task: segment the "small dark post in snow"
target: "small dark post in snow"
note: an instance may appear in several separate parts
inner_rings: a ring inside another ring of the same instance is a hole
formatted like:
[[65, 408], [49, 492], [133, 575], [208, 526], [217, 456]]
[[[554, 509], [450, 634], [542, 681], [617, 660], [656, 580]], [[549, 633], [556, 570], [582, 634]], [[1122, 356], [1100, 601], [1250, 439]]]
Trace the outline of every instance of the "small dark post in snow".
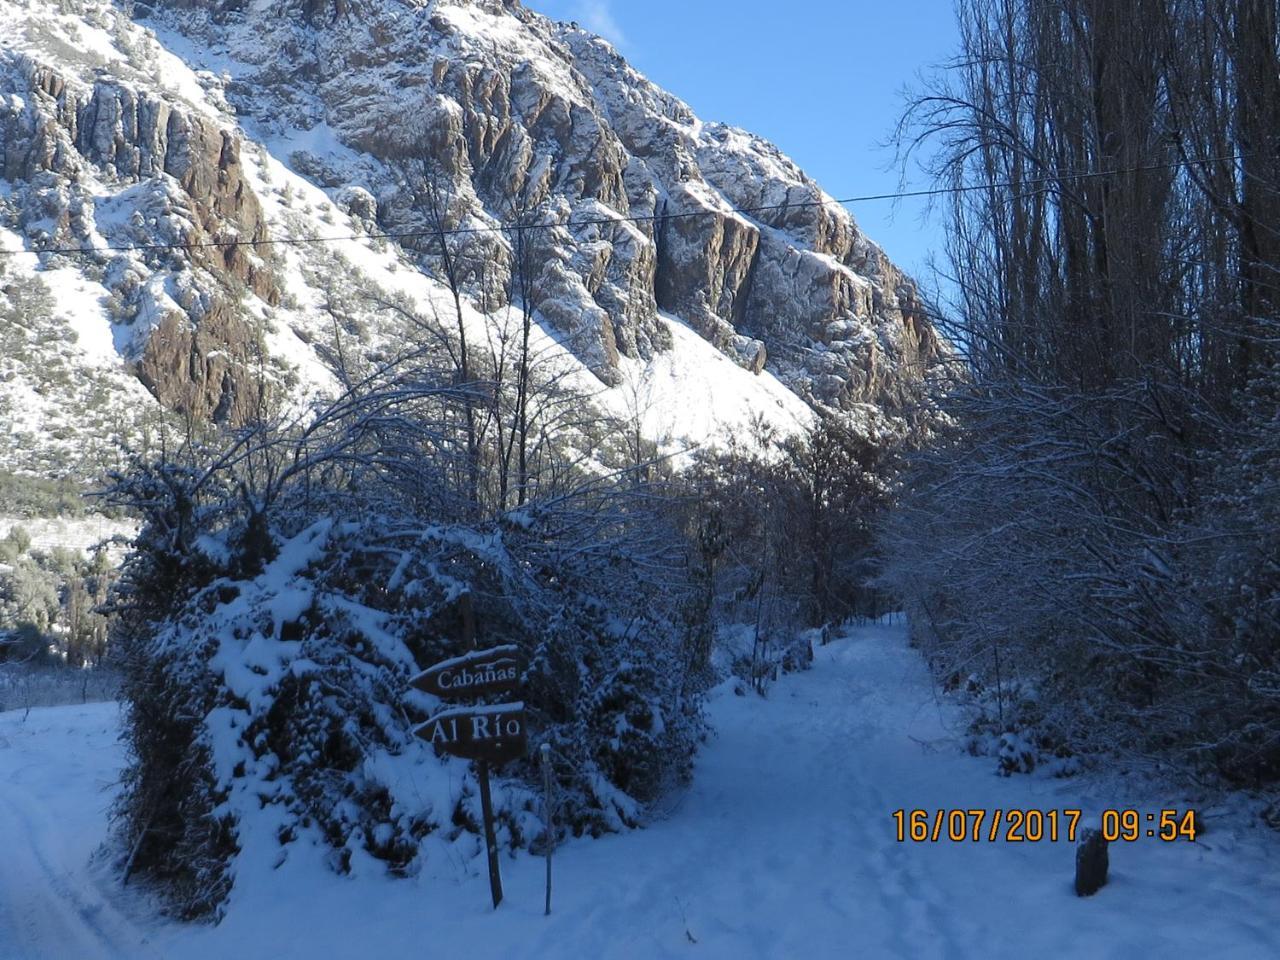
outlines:
[[545, 908], [544, 915], [550, 916], [551, 910], [552, 862], [552, 849], [554, 840], [552, 810], [552, 786], [550, 752], [550, 743], [543, 742], [540, 748], [540, 757], [543, 770], [544, 788], [544, 818], [546, 834], [545, 840], [546, 874]]
[[500, 905], [503, 897], [497, 846], [493, 820], [488, 761], [480, 760], [477, 765], [480, 790], [492, 901], [495, 909]]
[[1077, 895], [1082, 897], [1094, 894], [1106, 883], [1109, 864], [1108, 843], [1100, 829], [1086, 826], [1082, 832], [1076, 850], [1075, 888]]

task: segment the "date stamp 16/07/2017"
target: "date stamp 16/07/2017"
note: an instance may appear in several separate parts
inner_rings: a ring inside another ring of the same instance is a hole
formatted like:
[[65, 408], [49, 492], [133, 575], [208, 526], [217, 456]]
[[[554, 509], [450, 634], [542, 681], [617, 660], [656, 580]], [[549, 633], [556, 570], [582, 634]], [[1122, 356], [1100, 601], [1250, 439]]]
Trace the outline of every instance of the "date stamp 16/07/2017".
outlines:
[[[1075, 841], [1082, 814], [1080, 809], [1032, 809], [970, 808], [966, 809], [899, 809], [892, 812], [898, 842], [1006, 842]], [[1198, 824], [1195, 811], [1168, 809], [1145, 811], [1130, 809], [1104, 809], [1100, 819], [1100, 831], [1108, 842], [1133, 842], [1145, 838], [1170, 842], [1195, 840]]]

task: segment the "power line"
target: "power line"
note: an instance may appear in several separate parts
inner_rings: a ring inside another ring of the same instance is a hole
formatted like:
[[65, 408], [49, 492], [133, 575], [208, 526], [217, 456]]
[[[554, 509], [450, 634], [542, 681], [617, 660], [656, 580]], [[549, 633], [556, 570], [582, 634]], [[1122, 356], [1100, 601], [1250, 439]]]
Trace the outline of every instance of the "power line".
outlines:
[[864, 195], [840, 199], [828, 199], [781, 203], [748, 207], [731, 207], [728, 211], [704, 210], [592, 218], [554, 222], [477, 227], [360, 233], [341, 235], [267, 238], [259, 240], [213, 240], [185, 243], [110, 244], [90, 247], [48, 247], [31, 250], [0, 250], [0, 255], [16, 255], [21, 253], [79, 255], [106, 252], [134, 252], [275, 245], [298, 246], [368, 240], [397, 240], [427, 237], [456, 236], [531, 230], [609, 225], [627, 223], [634, 224], [709, 216], [746, 215], [782, 210], [801, 209], [875, 201], [930, 197], [1013, 187], [1022, 188], [1152, 171], [1174, 169], [1241, 160], [1243, 153], [1226, 156], [1169, 162], [1016, 181], [1006, 181]]

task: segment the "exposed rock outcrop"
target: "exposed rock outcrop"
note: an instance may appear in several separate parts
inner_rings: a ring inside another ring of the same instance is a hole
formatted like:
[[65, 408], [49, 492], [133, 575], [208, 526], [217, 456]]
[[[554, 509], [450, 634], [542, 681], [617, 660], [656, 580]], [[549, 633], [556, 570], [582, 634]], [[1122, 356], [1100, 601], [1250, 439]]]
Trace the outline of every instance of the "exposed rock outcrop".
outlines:
[[[189, 107], [107, 75], [88, 82], [30, 56], [0, 50], [0, 168], [6, 181], [28, 184], [19, 216], [36, 249], [63, 248], [90, 251], [105, 243], [159, 245], [144, 254], [151, 266], [169, 274], [183, 292], [179, 308], [153, 317], [154, 334], [143, 339], [136, 369], [144, 384], [167, 406], [220, 422], [243, 423], [261, 390], [251, 360], [263, 350], [253, 327], [238, 309], [239, 290], [245, 288], [270, 304], [280, 296], [268, 252], [232, 241], [263, 241], [267, 236], [260, 203], [246, 182], [240, 162], [240, 136], [232, 128]], [[85, 209], [93, 204], [82, 187], [91, 178], [119, 186], [143, 185], [127, 197], [126, 216], [111, 237], [95, 236]], [[106, 268], [107, 287], [120, 296], [122, 319], [142, 313], [142, 287], [123, 261], [111, 264], [111, 250], [85, 253], [85, 258]], [[180, 255], [159, 247], [169, 243], [189, 245]], [[177, 188], [167, 194], [157, 183]]]

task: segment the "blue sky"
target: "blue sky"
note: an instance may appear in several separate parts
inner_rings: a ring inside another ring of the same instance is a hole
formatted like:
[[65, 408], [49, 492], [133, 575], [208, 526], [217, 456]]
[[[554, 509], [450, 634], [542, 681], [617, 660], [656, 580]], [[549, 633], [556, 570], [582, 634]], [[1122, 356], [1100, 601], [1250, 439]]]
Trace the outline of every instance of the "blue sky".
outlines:
[[[567, 0], [523, 0], [526, 6], [556, 18], [573, 20], [613, 41], [638, 70], [683, 99], [704, 119], [733, 123], [772, 140], [837, 198], [894, 191], [900, 181], [891, 150], [880, 146], [890, 135], [901, 108], [903, 87], [914, 83], [917, 73], [955, 53], [956, 33], [951, 0]], [[892, 259], [927, 283], [926, 261], [931, 250], [941, 253], [940, 219], [921, 220], [923, 201], [871, 201], [849, 207], [866, 233], [885, 248]], [[918, 173], [912, 173], [910, 187], [927, 186]]]

